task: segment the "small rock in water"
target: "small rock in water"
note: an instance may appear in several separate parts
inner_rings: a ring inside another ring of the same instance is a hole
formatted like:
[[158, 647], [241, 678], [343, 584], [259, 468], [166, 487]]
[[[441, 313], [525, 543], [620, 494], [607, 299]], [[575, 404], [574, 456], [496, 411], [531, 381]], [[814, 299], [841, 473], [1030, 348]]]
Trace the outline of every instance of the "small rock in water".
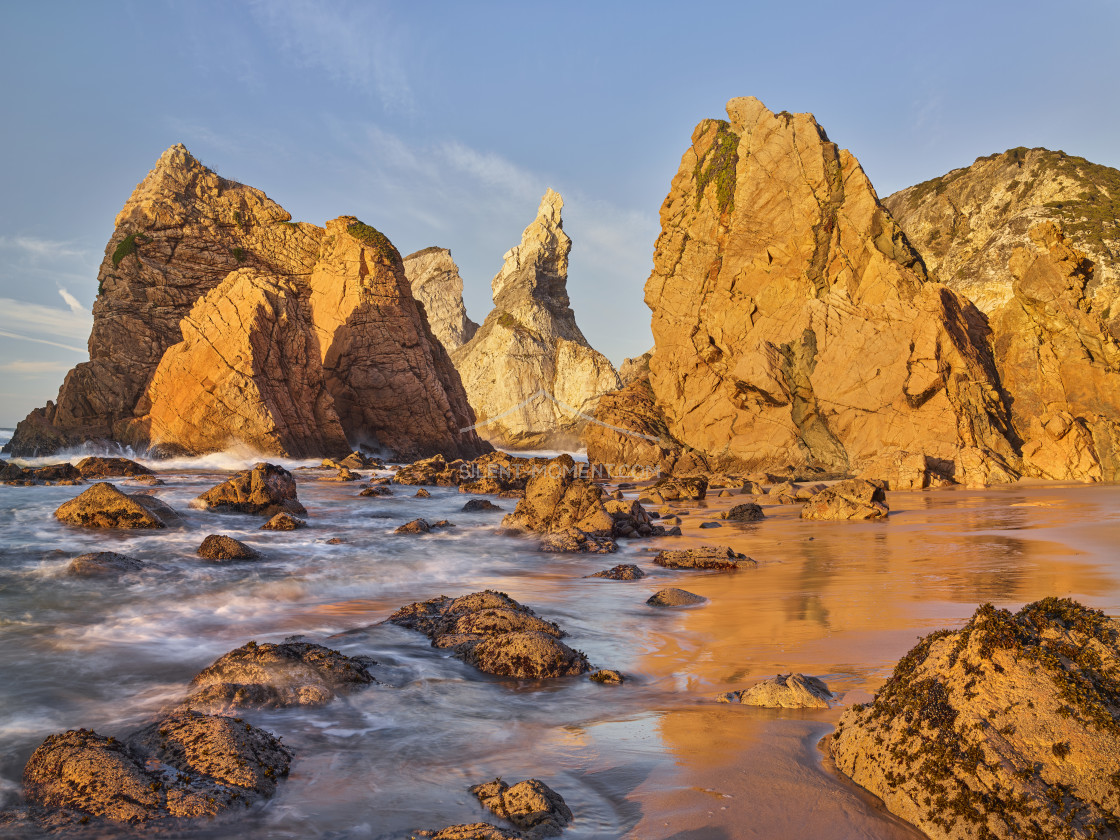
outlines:
[[290, 472], [283, 468], [269, 463], [258, 463], [250, 470], [242, 471], [194, 499], [191, 503], [192, 507], [220, 512], [236, 512], [272, 516], [279, 512], [286, 512], [296, 516], [306, 515], [307, 511], [298, 501], [295, 481]]
[[486, 499], [471, 499], [462, 507], [462, 512], [498, 511], [502, 511], [502, 508]]
[[353, 658], [321, 645], [297, 641], [278, 644], [259, 644], [251, 642], [223, 656], [198, 674], [191, 682], [192, 692], [185, 704], [196, 710], [226, 714], [245, 708], [275, 708], [298, 705], [313, 706], [330, 702], [340, 691], [376, 682], [367, 669], [374, 662], [366, 658]]
[[804, 505], [801, 512], [801, 518], [809, 520], [863, 520], [888, 517], [889, 509], [881, 482], [873, 482], [861, 479], [851, 479], [839, 482], [813, 495]]
[[285, 531], [289, 531], [307, 527], [306, 521], [295, 517], [287, 513], [278, 513], [260, 527], [260, 530]]
[[765, 516], [760, 505], [748, 502], [743, 504], [737, 505], [722, 514], [721, 518], [725, 520], [748, 522], [761, 521]]
[[488, 823], [478, 823], [453, 825], [438, 831], [422, 830], [415, 832], [411, 835], [410, 840], [525, 840], [520, 832], [506, 830]]
[[619, 671], [610, 669], [601, 669], [589, 675], [591, 681], [603, 684], [619, 685], [624, 683], [625, 679]]
[[359, 495], [363, 497], [388, 497], [393, 495], [392, 490], [387, 486], [383, 484], [373, 485], [371, 485], [361, 490]]
[[833, 695], [824, 682], [818, 678], [794, 673], [765, 680], [745, 690], [722, 694], [717, 699], [721, 702], [737, 702], [747, 705], [772, 708], [828, 708]]
[[569, 528], [562, 531], [542, 535], [539, 545], [539, 549], [544, 552], [555, 553], [594, 553], [599, 554], [612, 553], [617, 550], [617, 545], [612, 538], [587, 533], [578, 528]]
[[452, 528], [456, 527], [455, 524], [447, 520], [439, 520], [430, 524], [430, 529], [447, 528]]
[[712, 521], [707, 521], [700, 524], [699, 527], [701, 529], [708, 529], [717, 528], [721, 527], [720, 523]]
[[655, 606], [689, 606], [703, 603], [708, 600], [703, 597], [678, 588], [667, 588], [659, 591], [649, 598], [646, 603]]
[[345, 544], [346, 541], [344, 539], [337, 537], [332, 538], [327, 540], [326, 544], [332, 545], [336, 545]]
[[664, 550], [659, 552], [652, 562], [665, 568], [703, 570], [734, 570], [758, 564], [753, 559], [728, 547], [704, 546], [698, 548], [683, 550]]
[[719, 498], [731, 497], [733, 495], [731, 491], [727, 489], [722, 489], [718, 494]]
[[153, 475], [152, 470], [130, 459], [119, 457], [104, 457], [92, 456], [79, 461], [76, 467], [81, 476], [87, 479], [117, 477], [132, 477]]
[[70, 576], [79, 577], [101, 577], [114, 576], [142, 570], [146, 565], [141, 561], [118, 553], [106, 551], [102, 552], [87, 553], [74, 558], [69, 565], [67, 572]]
[[558, 835], [573, 820], [573, 815], [561, 796], [540, 780], [530, 779], [511, 786], [498, 779], [492, 782], [474, 786], [469, 789], [486, 808], [498, 816], [508, 820], [525, 833], [525, 837], [531, 840]]
[[260, 553], [232, 537], [224, 535], [208, 535], [197, 550], [197, 554], [206, 559], [219, 561], [232, 560], [246, 560], [258, 558]]
[[422, 487], [417, 490], [414, 498], [431, 498], [431, 493], [427, 490]]
[[163, 529], [170, 524], [164, 517], [173, 522], [179, 518], [167, 505], [151, 497], [138, 494], [126, 495], [110, 483], [97, 483], [73, 499], [63, 504], [56, 510], [55, 515], [59, 520], [68, 524], [98, 528], [145, 529]]
[[431, 529], [431, 525], [424, 519], [418, 518], [398, 527], [394, 532], [396, 534], [422, 534], [429, 533]]
[[603, 570], [587, 576], [589, 578], [598, 578], [627, 581], [640, 579], [646, 576], [644, 572], [637, 566], [633, 564], [619, 564], [608, 570]]

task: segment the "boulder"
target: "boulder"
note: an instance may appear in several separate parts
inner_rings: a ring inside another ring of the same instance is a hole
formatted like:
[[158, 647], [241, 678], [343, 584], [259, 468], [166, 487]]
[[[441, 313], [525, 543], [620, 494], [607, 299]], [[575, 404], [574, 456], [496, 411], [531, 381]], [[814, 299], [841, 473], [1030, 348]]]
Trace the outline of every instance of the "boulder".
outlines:
[[388, 485], [371, 485], [362, 489], [358, 495], [362, 497], [389, 497], [394, 494]]
[[85, 527], [135, 529], [154, 529], [167, 527], [168, 523], [150, 508], [159, 507], [152, 498], [139, 494], [129, 495], [122, 493], [110, 483], [97, 483], [75, 498], [63, 504], [56, 510], [55, 515], [61, 522]]
[[251, 642], [224, 655], [197, 675], [191, 682], [191, 692], [184, 704], [189, 708], [210, 713], [231, 714], [243, 708], [278, 708], [297, 705], [312, 706], [323, 705], [346, 691], [376, 682], [367, 668], [375, 662], [367, 658], [353, 658], [321, 645], [302, 642], [275, 644]]
[[889, 513], [883, 488], [880, 484], [860, 479], [851, 479], [836, 483], [813, 496], [802, 508], [801, 518], [812, 520], [861, 520], [885, 518]]
[[691, 606], [706, 602], [707, 598], [676, 588], [666, 588], [659, 591], [649, 598], [646, 603], [655, 606]]
[[538, 618], [533, 611], [503, 593], [487, 590], [452, 599], [446, 596], [402, 607], [387, 619], [391, 623], [425, 633], [436, 647], [453, 649], [455, 655], [480, 670], [497, 675], [528, 679], [536, 679], [580, 674], [590, 670], [585, 655], [558, 641], [566, 634], [556, 625]]
[[470, 792], [478, 798], [482, 805], [496, 815], [511, 822], [531, 840], [560, 835], [562, 831], [573, 819], [572, 813], [560, 795], [539, 779], [531, 779], [510, 785], [500, 779], [490, 782], [470, 787]]
[[523, 840], [522, 833], [515, 831], [511, 831], [486, 823], [478, 823], [453, 825], [437, 831], [421, 830], [413, 833], [412, 837], [427, 840]]
[[414, 495], [414, 498], [431, 498], [431, 493], [421, 487], [417, 491]]
[[303, 528], [307, 526], [306, 521], [293, 516], [287, 513], [282, 512], [274, 515], [264, 524], [260, 526], [260, 530], [281, 531], [289, 531]]
[[746, 705], [774, 708], [828, 708], [833, 696], [824, 682], [818, 678], [797, 673], [777, 676], [760, 682], [745, 690], [722, 694], [717, 699], [721, 702], [737, 702]]
[[881, 482], [886, 485], [886, 489], [894, 491], [918, 490], [952, 485], [951, 475], [955, 465], [939, 462], [922, 453], [911, 453], [900, 450], [883, 452], [861, 468], [857, 477], [862, 479]]
[[396, 528], [394, 534], [425, 534], [431, 532], [432, 526], [425, 519], [418, 518]]
[[110, 577], [139, 571], [145, 568], [145, 564], [141, 561], [115, 552], [106, 551], [83, 554], [74, 558], [70, 563], [67, 569], [67, 575], [74, 577]]
[[267, 463], [258, 463], [250, 470], [242, 471], [191, 501], [191, 507], [218, 512], [232, 512], [262, 515], [270, 517], [282, 512], [297, 516], [306, 515], [307, 511], [298, 501], [295, 481], [290, 472], [282, 467]]
[[209, 535], [201, 543], [196, 552], [202, 558], [215, 561], [242, 560], [256, 559], [260, 557], [259, 552], [239, 541], [226, 535]]
[[720, 518], [726, 520], [742, 522], [751, 522], [760, 521], [765, 518], [762, 508], [757, 503], [744, 503], [735, 506], [721, 514]]
[[657, 494], [665, 501], [669, 502], [678, 501], [701, 500], [705, 498], [708, 485], [707, 479], [703, 476], [689, 476], [685, 477], [668, 477], [658, 480], [649, 490]]
[[711, 521], [707, 521], [699, 524], [699, 529], [710, 529], [722, 527], [718, 522]]
[[697, 548], [681, 550], [661, 550], [653, 559], [654, 564], [665, 568], [678, 569], [728, 571], [757, 566], [757, 562], [741, 553], [737, 553], [728, 547], [703, 546]]
[[235, 807], [241, 809], [273, 794], [279, 779], [287, 775], [292, 755], [272, 734], [231, 718], [178, 712], [119, 740], [82, 729], [49, 736], [33, 753], [23, 773], [24, 794], [29, 803], [49, 809], [65, 809], [119, 823], [138, 824], [181, 818], [211, 817]]
[[505, 254], [503, 266], [492, 282], [494, 308], [471, 339], [451, 354], [478, 420], [475, 428], [486, 439], [507, 448], [540, 449], [578, 449], [579, 433], [601, 394], [619, 388], [620, 378], [607, 358], [591, 348], [576, 323], [566, 289], [568, 263], [571, 241], [562, 228], [562, 198], [550, 189], [543, 197], [535, 219], [525, 230], [520, 244]]
[[573, 527], [562, 531], [544, 534], [539, 543], [539, 550], [550, 553], [588, 553], [603, 554], [617, 552], [618, 545], [612, 538], [589, 534], [578, 528]]
[[1006, 840], [1031, 837], [1091, 838], [1113, 835], [1118, 818], [1115, 758], [1120, 748], [1120, 622], [1066, 599], [1049, 598], [1025, 606], [1016, 613], [983, 604], [961, 630], [935, 632], [922, 639], [899, 663], [872, 703], [854, 705], [845, 712], [827, 746], [839, 770], [880, 798], [890, 812], [911, 823], [934, 840], [982, 836]]
[[518, 502], [514, 511], [503, 519], [502, 526], [507, 528], [547, 534], [574, 528], [596, 536], [610, 537], [615, 522], [603, 505], [601, 487], [589, 480], [576, 477], [576, 465], [571, 456], [565, 454], [551, 460], [547, 468], [530, 478], [526, 486], [525, 497]]
[[397, 471], [393, 479], [397, 484], [414, 485], [457, 486], [467, 474], [467, 463], [458, 459], [449, 463], [440, 454], [431, 457], [413, 462]]
[[469, 341], [475, 334], [480, 326], [468, 318], [463, 301], [463, 281], [449, 250], [435, 247], [430, 247], [403, 257], [403, 267], [414, 297], [422, 306], [433, 334], [450, 354]]
[[608, 569], [585, 576], [589, 578], [601, 578], [613, 580], [621, 580], [625, 581], [642, 579], [647, 575], [637, 566], [633, 564], [620, 564]]
[[335, 475], [322, 476], [319, 480], [324, 481], [343, 482], [357, 481], [363, 479], [360, 474], [346, 467], [340, 467]]

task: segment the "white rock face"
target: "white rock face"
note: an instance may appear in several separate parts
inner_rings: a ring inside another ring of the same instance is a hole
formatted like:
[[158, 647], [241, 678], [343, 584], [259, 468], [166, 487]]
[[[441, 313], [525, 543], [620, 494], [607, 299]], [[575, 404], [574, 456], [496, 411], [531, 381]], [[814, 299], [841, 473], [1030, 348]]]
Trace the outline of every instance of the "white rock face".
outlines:
[[404, 269], [412, 288], [413, 295], [424, 307], [432, 332], [449, 353], [471, 340], [480, 326], [468, 318], [463, 301], [463, 281], [449, 250], [435, 247], [430, 247], [414, 253], [404, 258]]
[[590, 347], [576, 323], [566, 290], [568, 258], [572, 242], [562, 229], [562, 197], [550, 189], [542, 199], [536, 219], [525, 229], [521, 243], [505, 254], [504, 264], [491, 283], [495, 307], [473, 338], [451, 354], [478, 419], [477, 434], [496, 445], [508, 448], [543, 448], [570, 449], [578, 447], [579, 434], [602, 394], [620, 387], [619, 377], [607, 358]]

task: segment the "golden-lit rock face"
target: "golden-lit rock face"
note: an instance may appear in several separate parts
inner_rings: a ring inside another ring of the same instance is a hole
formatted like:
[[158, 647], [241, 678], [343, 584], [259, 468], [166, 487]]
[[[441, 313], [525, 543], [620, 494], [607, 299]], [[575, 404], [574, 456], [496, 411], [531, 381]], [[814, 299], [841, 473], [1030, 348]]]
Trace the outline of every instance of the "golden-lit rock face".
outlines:
[[[888, 449], [918, 452], [953, 463], [969, 447], [997, 459], [1015, 460], [982, 317], [968, 302], [942, 286], [928, 282], [922, 264], [882, 205], [854, 156], [832, 144], [811, 115], [774, 114], [754, 98], [729, 101], [728, 121], [704, 120], [697, 127], [661, 210], [662, 227], [644, 297], [651, 310], [655, 348], [649, 362], [651, 392], [672, 439], [699, 452], [711, 467], [761, 468], [790, 464], [813, 464], [831, 471], [851, 471]], [[585, 438], [595, 458], [610, 461], [617, 432], [592, 428]]]
[[383, 234], [351, 217], [336, 219], [324, 228], [291, 222], [289, 214], [259, 191], [217, 176], [178, 145], [166, 151], [120, 212], [101, 267], [89, 361], [69, 372], [56, 401], [31, 413], [18, 427], [11, 446], [17, 454], [45, 453], [86, 441], [117, 441], [141, 447], [157, 445], [170, 452], [203, 453], [243, 444], [265, 454], [300, 457], [346, 453], [357, 443], [384, 446], [405, 459], [436, 453], [472, 457], [488, 448], [472, 433], [459, 433], [474, 421], [460, 381], [443, 347], [434, 339], [412, 294], [397, 251]]

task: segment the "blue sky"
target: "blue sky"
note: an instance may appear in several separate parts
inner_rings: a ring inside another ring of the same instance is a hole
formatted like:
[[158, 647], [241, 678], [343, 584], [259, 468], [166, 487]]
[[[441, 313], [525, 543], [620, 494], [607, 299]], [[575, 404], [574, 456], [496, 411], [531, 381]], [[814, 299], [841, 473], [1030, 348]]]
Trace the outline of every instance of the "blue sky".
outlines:
[[432, 244], [450, 248], [462, 271], [469, 314], [480, 322], [490, 309], [489, 283], [550, 186], [565, 196], [565, 228], [574, 241], [568, 287], [577, 319], [591, 343], [617, 363], [650, 347], [649, 313], [641, 298], [658, 229], [658, 209], [697, 121], [720, 116], [729, 97], [755, 94], [774, 110], [812, 111], [835, 142], [854, 151], [882, 196], [1011, 146], [1047, 146], [1120, 167], [1119, 4], [1111, 0], [1072, 2], [815, 3], [431, 3], [270, 0], [263, 2], [2, 2], [0, 22], [0, 425], [9, 426], [55, 395], [67, 368], [84, 359], [97, 272], [117, 211], [165, 148], [179, 141], [220, 174], [261, 188], [300, 220], [318, 223], [351, 213], [384, 231], [404, 254]]

